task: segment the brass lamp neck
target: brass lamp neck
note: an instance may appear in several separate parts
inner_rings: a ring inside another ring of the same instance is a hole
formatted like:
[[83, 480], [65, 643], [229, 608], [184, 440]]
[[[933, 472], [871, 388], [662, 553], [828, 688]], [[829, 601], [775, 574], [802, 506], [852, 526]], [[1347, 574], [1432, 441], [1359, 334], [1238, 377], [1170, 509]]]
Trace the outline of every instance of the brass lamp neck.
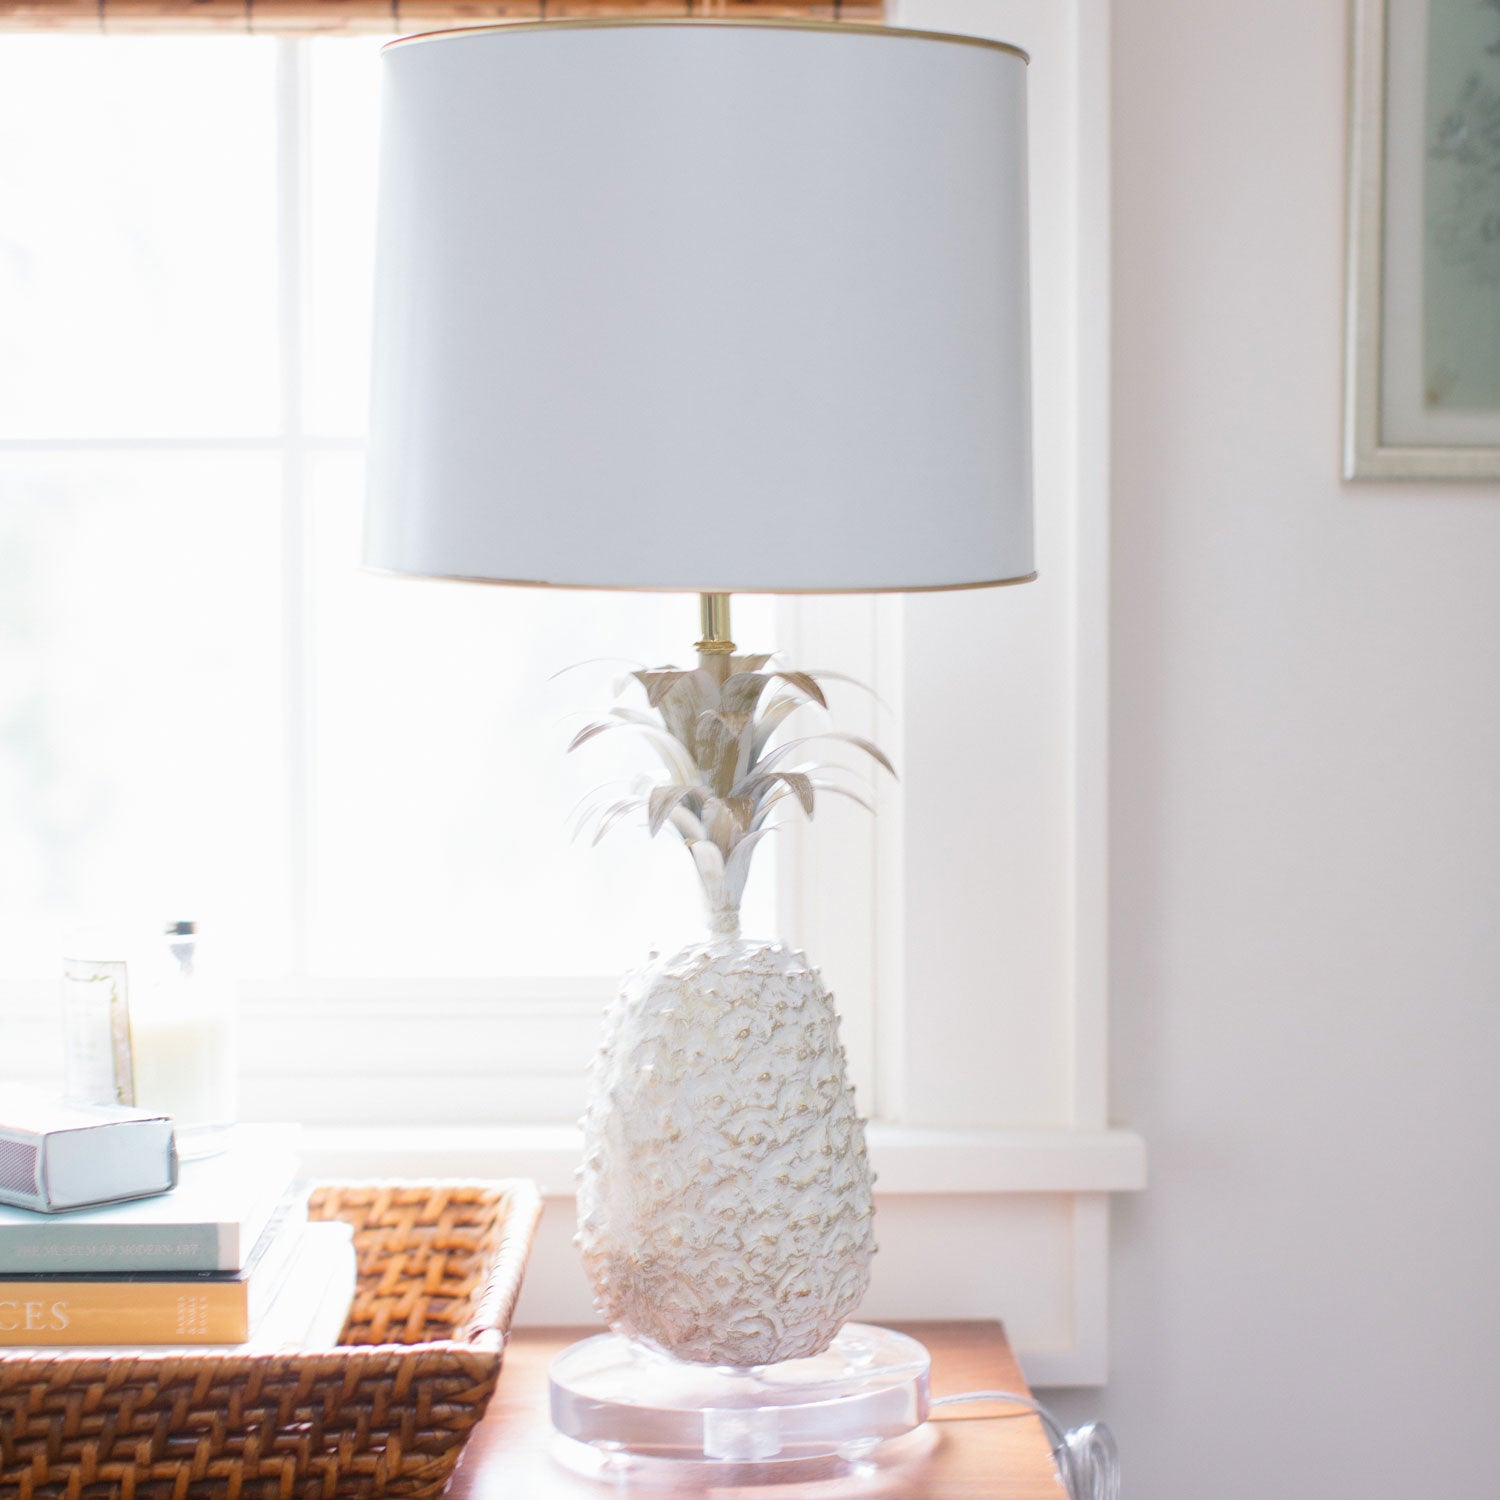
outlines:
[[723, 593], [701, 593], [700, 608], [702, 638], [697, 643], [700, 670], [707, 670], [721, 685], [730, 673], [735, 646], [730, 633], [730, 596]]
[[700, 597], [700, 614], [702, 637], [697, 644], [698, 653], [705, 655], [728, 655], [734, 653], [735, 645], [731, 637], [730, 614], [730, 595], [721, 593], [702, 593]]

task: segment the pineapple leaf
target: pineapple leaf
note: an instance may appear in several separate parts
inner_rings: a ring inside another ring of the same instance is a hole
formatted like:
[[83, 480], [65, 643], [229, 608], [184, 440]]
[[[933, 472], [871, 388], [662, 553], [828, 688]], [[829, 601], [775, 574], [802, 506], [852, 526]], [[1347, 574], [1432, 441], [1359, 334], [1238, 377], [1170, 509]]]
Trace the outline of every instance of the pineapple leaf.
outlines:
[[643, 804], [637, 797], [615, 803], [599, 817], [591, 844], [596, 846], [617, 822], [630, 813], [639, 809]]
[[646, 711], [620, 705], [613, 707], [610, 711], [613, 716], [623, 722], [660, 730], [661, 724], [659, 717]]
[[738, 797], [723, 799], [723, 804], [727, 811], [732, 828], [735, 830], [734, 839], [737, 839], [750, 829], [753, 820], [756, 804], [754, 798]]
[[822, 778], [814, 777], [812, 782], [816, 790], [842, 796], [857, 803], [860, 807], [873, 815], [875, 811], [873, 804], [860, 794], [852, 789]]
[[630, 674], [645, 688], [648, 704], [653, 708], [660, 708], [662, 701], [677, 683], [693, 674], [687, 669], [659, 669], [657, 670], [638, 670]]
[[703, 775], [719, 797], [727, 795], [734, 784], [740, 749], [741, 736], [749, 720], [748, 715], [730, 716], [718, 711], [708, 711], [699, 716], [696, 726], [697, 761]]
[[621, 729], [633, 729], [643, 736], [658, 752], [675, 782], [689, 783], [699, 780], [697, 768], [687, 747], [654, 723], [620, 719], [592, 723], [577, 733], [567, 749], [571, 752], [604, 732]]
[[588, 659], [570, 664], [560, 669], [549, 676], [548, 681], [555, 681], [573, 672], [592, 665], [615, 664], [628, 664], [635, 668], [639, 665], [630, 658], [606, 656]]
[[783, 681], [813, 702], [826, 709], [827, 705], [826, 699], [816, 679], [810, 673], [788, 670], [773, 671], [770, 675]]
[[[783, 785], [777, 787], [761, 801], [751, 823], [751, 832], [760, 830], [771, 831], [767, 826], [772, 811], [793, 793]], [[812, 785], [816, 791], [839, 795], [853, 801], [872, 814], [876, 811], [873, 805], [860, 794], [849, 788], [822, 778], [812, 777]]]
[[760, 760], [758, 770], [768, 770], [795, 748], [824, 740], [834, 740], [852, 745], [864, 751], [893, 777], [897, 774], [892, 764], [880, 748], [864, 737], [841, 731], [828, 730], [783, 743]]
[[739, 732], [737, 750], [730, 780], [730, 790], [744, 780], [754, 766], [757, 752], [756, 747], [757, 725], [755, 719], [747, 717]]
[[728, 677], [721, 688], [720, 709], [727, 714], [746, 715], [753, 713], [767, 684], [772, 679], [768, 675], [757, 672], [741, 671]]
[[836, 682], [850, 685], [869, 695], [874, 701], [884, 707], [889, 709], [889, 704], [868, 684], [857, 677], [841, 672], [821, 669], [815, 670], [809, 669], [807, 675], [816, 679], [819, 683]]
[[759, 801], [779, 783], [795, 796], [808, 816], [812, 816], [814, 804], [814, 789], [811, 777], [804, 772], [793, 770], [777, 770], [753, 776], [735, 792], [740, 795]]
[[815, 797], [814, 784], [811, 777], [804, 773], [795, 771], [785, 771], [776, 773], [787, 787], [797, 798], [805, 814], [810, 818], [813, 814]]
[[565, 822], [579, 829], [604, 806], [606, 794], [623, 787], [629, 786], [633, 795], [639, 797], [641, 789], [637, 786], [617, 778], [592, 787], [577, 800], [566, 816]]
[[766, 705], [757, 719], [752, 747], [751, 762], [759, 759], [764, 752], [771, 737], [787, 717], [806, 704], [806, 700], [794, 693], [779, 694]]
[[700, 670], [676, 673], [673, 681], [661, 697], [657, 706], [666, 730], [685, 747], [689, 755], [701, 765], [703, 760], [697, 740], [697, 725], [703, 714], [717, 708], [719, 703], [719, 685], [710, 672]]
[[723, 892], [729, 903], [737, 907], [741, 901], [750, 868], [751, 857], [757, 844], [771, 829], [761, 829], [746, 834], [738, 843], [724, 865]]
[[[783, 785], [779, 785], [761, 800], [751, 823], [751, 831], [771, 830], [771, 813], [795, 793]], [[864, 798], [854, 791], [836, 784], [813, 778], [812, 785], [816, 791], [832, 793], [846, 797], [873, 813], [874, 809]]]
[[701, 815], [707, 838], [723, 852], [727, 853], [745, 830], [745, 824], [738, 810], [744, 805], [715, 797], [706, 802]]
[[673, 736], [658, 731], [650, 733], [651, 742], [656, 747], [674, 778], [680, 782], [691, 782], [700, 779], [697, 767], [689, 751]]
[[791, 794], [783, 785], [778, 785], [759, 801], [750, 823], [750, 833], [761, 831], [769, 821], [771, 813]]
[[654, 837], [676, 807], [702, 794], [702, 787], [685, 784], [669, 784], [652, 788], [648, 803], [648, 827], [650, 835]]
[[568, 745], [565, 753], [570, 753], [598, 735], [619, 726], [616, 724], [604, 721], [595, 721], [585, 726], [576, 733]]
[[711, 905], [718, 906], [723, 905], [725, 866], [724, 858], [716, 844], [708, 840], [691, 841], [688, 847]]
[[707, 834], [701, 821], [690, 809], [680, 804], [670, 811], [668, 819], [684, 841], [689, 843], [706, 838]]

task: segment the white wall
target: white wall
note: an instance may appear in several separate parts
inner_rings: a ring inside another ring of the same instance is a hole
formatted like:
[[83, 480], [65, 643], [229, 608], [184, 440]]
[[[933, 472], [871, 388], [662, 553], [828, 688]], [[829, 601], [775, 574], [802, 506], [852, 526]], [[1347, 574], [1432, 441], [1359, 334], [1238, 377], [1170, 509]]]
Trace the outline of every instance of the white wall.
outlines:
[[1116, 1200], [1111, 1385], [1068, 1402], [1070, 1414], [1104, 1413], [1123, 1443], [1128, 1494], [1141, 1500], [1406, 1500], [1500, 1493], [1500, 1462], [1491, 1443], [1500, 1391], [1500, 486], [1346, 485], [1338, 477], [1347, 13], [1336, 0], [1117, 0], [1114, 11], [1114, 466], [1112, 834], [1112, 1112], [1147, 1136], [1153, 1163], [1148, 1192]]

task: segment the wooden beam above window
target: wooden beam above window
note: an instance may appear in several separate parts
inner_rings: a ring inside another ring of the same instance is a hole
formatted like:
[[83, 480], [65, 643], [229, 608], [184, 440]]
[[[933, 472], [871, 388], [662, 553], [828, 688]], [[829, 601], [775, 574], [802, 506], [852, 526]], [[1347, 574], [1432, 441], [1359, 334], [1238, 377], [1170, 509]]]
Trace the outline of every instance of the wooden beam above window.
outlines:
[[0, 0], [0, 32], [164, 33], [245, 32], [260, 34], [370, 33], [400, 34], [501, 22], [594, 17], [691, 17], [881, 22], [884, 12], [883, 0]]

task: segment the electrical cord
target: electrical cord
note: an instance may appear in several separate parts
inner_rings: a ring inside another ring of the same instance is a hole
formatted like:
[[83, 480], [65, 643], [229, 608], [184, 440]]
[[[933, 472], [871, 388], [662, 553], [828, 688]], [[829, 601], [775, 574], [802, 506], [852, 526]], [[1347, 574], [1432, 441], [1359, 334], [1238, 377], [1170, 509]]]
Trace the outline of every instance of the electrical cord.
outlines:
[[1067, 1431], [1045, 1407], [1029, 1398], [1005, 1391], [989, 1390], [935, 1398], [930, 1405], [937, 1407], [983, 1401], [1007, 1403], [1027, 1409], [1039, 1417], [1047, 1431], [1060, 1478], [1070, 1500], [1120, 1500], [1120, 1465], [1117, 1444], [1108, 1426], [1102, 1423], [1089, 1423]]

